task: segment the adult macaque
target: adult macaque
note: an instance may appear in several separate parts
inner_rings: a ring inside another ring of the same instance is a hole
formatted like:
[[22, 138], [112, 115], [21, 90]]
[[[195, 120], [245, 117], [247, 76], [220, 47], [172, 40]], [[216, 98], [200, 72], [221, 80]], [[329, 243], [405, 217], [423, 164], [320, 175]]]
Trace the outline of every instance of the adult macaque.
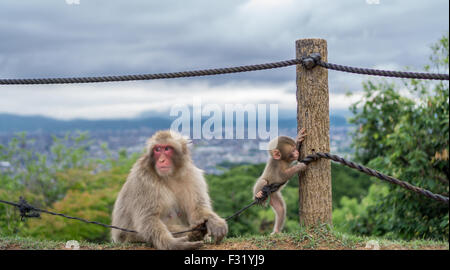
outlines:
[[306, 170], [307, 164], [297, 162], [299, 155], [298, 148], [306, 137], [306, 133], [305, 129], [301, 129], [297, 136], [296, 141], [289, 137], [285, 136], [280, 136], [269, 142], [269, 159], [262, 174], [253, 187], [254, 199], [263, 197], [262, 189], [265, 185], [276, 184], [283, 184], [277, 191], [270, 194], [270, 204], [275, 214], [275, 222], [272, 234], [280, 232], [283, 228], [286, 216], [286, 205], [281, 194], [281, 190], [292, 176], [298, 172]]
[[[112, 238], [114, 242], [148, 242], [158, 249], [195, 249], [201, 246], [206, 233], [215, 239], [216, 243], [220, 242], [228, 231], [227, 223], [212, 210], [211, 204], [206, 183], [203, 176], [203, 171], [197, 168], [192, 162], [188, 147], [188, 141], [179, 134], [171, 131], [159, 131], [148, 140], [146, 153], [135, 163], [117, 198], [112, 215], [112, 225], [137, 231], [139, 233], [130, 233], [112, 229]], [[187, 230], [199, 226], [205, 222], [207, 231], [203, 233], [196, 231], [190, 233], [178, 234], [174, 237], [171, 233]]]

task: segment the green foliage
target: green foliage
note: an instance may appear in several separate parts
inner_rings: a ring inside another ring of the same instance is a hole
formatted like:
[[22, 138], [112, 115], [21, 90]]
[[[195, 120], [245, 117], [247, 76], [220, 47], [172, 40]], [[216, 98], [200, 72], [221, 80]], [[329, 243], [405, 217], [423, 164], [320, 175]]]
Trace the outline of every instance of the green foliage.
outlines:
[[[6, 146], [0, 145], [0, 160], [9, 162], [11, 166], [7, 169], [3, 170], [0, 175], [0, 195], [4, 200], [17, 201], [19, 196], [23, 196], [32, 204], [38, 207], [45, 207], [49, 206], [54, 202], [64, 197], [65, 192], [71, 187], [67, 182], [59, 181], [56, 177], [57, 174], [69, 168], [76, 167], [89, 167], [89, 160], [86, 158], [89, 142], [87, 142], [87, 134], [83, 133], [72, 135], [68, 134], [62, 139], [54, 138], [54, 143], [51, 149], [52, 159], [34, 150], [34, 140], [27, 139], [25, 133], [18, 133]], [[4, 213], [6, 217], [0, 219], [0, 228], [11, 233], [18, 232], [24, 227], [23, 223], [19, 222], [17, 210], [2, 204], [0, 207], [0, 217]], [[63, 145], [70, 145], [69, 149]]]
[[[433, 82], [422, 80], [407, 80], [402, 87], [386, 81], [375, 82], [370, 81], [364, 82], [364, 98], [350, 108], [355, 116], [349, 121], [359, 127], [353, 135], [353, 143], [356, 150], [355, 155], [357, 160], [370, 167], [436, 193], [448, 195], [449, 167], [449, 86], [448, 81]], [[421, 196], [393, 185], [388, 185], [389, 193], [385, 195], [383, 193], [369, 194], [374, 201], [366, 206], [368, 218], [361, 215], [358, 221], [362, 226], [349, 226], [353, 232], [380, 235], [388, 233], [394, 236], [410, 239], [419, 238], [448, 239], [449, 233], [448, 206]], [[430, 58], [434, 69], [444, 69], [448, 73], [448, 32], [438, 43], [432, 46], [433, 53]], [[350, 215], [355, 211], [354, 202], [344, 200], [340, 202]], [[426, 66], [425, 70], [430, 71], [432, 66]]]
[[360, 201], [368, 194], [369, 186], [373, 183], [369, 176], [355, 170], [336, 163], [331, 163], [332, 189], [332, 196], [333, 210], [342, 206], [341, 201], [341, 197], [355, 198], [355, 201]]
[[[56, 175], [58, 181], [65, 183], [69, 183], [70, 188], [65, 194], [64, 198], [54, 203], [49, 210], [106, 224], [111, 224], [111, 214], [116, 197], [127, 177], [128, 172], [138, 157], [137, 153], [128, 158], [125, 151], [120, 151], [119, 158], [109, 161], [109, 165], [110, 169], [94, 173], [91, 171], [80, 168], [69, 169]], [[102, 242], [109, 241], [110, 237], [110, 229], [99, 226], [48, 215], [42, 215], [42, 219], [30, 219], [27, 223], [27, 227], [23, 229], [20, 235], [57, 240], [84, 240], [94, 242]], [[105, 164], [106, 160], [101, 163]]]
[[[120, 150], [116, 159], [105, 144], [101, 146], [107, 157], [103, 160], [89, 159], [86, 154], [91, 143], [87, 134], [68, 135], [61, 139], [54, 137], [49, 156], [37, 155], [31, 140], [27, 140], [25, 134], [20, 134], [6, 146], [0, 146], [1, 160], [9, 160], [13, 165], [14, 169], [1, 174], [0, 198], [11, 201], [17, 201], [19, 196], [23, 196], [33, 205], [52, 211], [103, 223], [110, 224], [112, 207], [120, 189], [139, 154], [128, 156], [125, 150]], [[42, 214], [40, 219], [30, 219], [21, 223], [17, 209], [0, 203], [0, 227], [3, 234], [61, 241], [74, 240], [84, 240], [94, 242], [109, 241], [110, 229], [50, 215]], [[223, 217], [229, 216], [252, 201], [252, 187], [264, 168], [265, 164], [251, 165], [237, 165], [227, 164], [227, 168], [222, 175], [206, 175], [214, 210]], [[274, 214], [271, 208], [267, 206], [254, 206], [229, 222], [229, 237], [241, 235], [266, 234], [273, 230]], [[341, 196], [358, 197], [367, 193], [368, 181], [363, 175], [344, 167], [333, 164], [332, 167], [334, 199], [339, 200]], [[287, 205], [287, 218], [284, 232], [292, 232], [298, 230], [298, 181], [294, 176], [282, 192]], [[40, 188], [42, 184], [42, 179], [52, 179], [46, 187], [50, 190]]]
[[380, 183], [370, 185], [368, 194], [360, 201], [356, 198], [352, 198], [345, 196], [342, 197], [340, 201], [340, 208], [333, 210], [333, 222], [334, 226], [337, 231], [349, 233], [356, 232], [365, 235], [377, 235], [385, 233], [387, 224], [382, 221], [380, 224], [375, 224], [381, 220], [373, 216], [366, 210], [376, 205], [378, 198], [388, 195], [389, 191], [387, 185]]
[[[123, 150], [119, 151], [118, 158], [114, 159], [105, 145], [103, 150], [107, 152], [107, 158], [103, 160], [96, 160], [88, 158], [88, 151], [91, 144], [87, 133], [68, 134], [63, 138], [53, 137], [53, 142], [48, 156], [39, 153], [34, 148], [34, 140], [28, 140], [23, 132], [12, 139], [7, 146], [0, 145], [0, 160], [11, 162], [11, 168], [0, 173], [0, 199], [16, 202], [20, 196], [25, 197], [28, 202], [34, 206], [65, 214], [101, 222], [107, 224], [111, 222], [110, 215], [116, 196], [128, 173], [130, 168], [137, 158], [137, 154], [130, 156]], [[109, 239], [109, 230], [100, 226], [92, 225], [48, 215], [42, 214], [40, 219], [30, 219], [25, 223], [20, 221], [19, 213], [16, 208], [0, 203], [0, 230], [5, 234], [40, 237], [56, 240], [63, 240], [74, 239], [79, 240], [104, 241]]]

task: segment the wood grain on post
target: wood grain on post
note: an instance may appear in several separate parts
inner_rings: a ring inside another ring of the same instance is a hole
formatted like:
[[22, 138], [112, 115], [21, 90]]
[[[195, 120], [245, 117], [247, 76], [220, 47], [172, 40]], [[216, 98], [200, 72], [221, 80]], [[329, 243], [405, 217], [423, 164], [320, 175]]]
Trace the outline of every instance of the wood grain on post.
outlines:
[[[329, 125], [329, 106], [328, 73], [327, 69], [317, 66], [309, 70], [301, 65], [297, 65], [296, 69], [297, 95], [297, 118], [298, 130], [305, 128], [307, 132], [307, 136], [303, 143], [300, 153], [300, 160], [310, 154], [316, 152], [330, 152]], [[324, 223], [332, 224], [332, 205], [331, 182], [331, 165], [329, 160], [325, 159], [321, 159], [311, 163], [306, 171], [299, 174], [299, 208], [300, 224], [308, 226]], [[313, 53], [320, 53], [322, 61], [327, 61], [327, 45], [326, 40], [320, 39], [302, 39], [296, 41], [296, 58], [306, 57]]]

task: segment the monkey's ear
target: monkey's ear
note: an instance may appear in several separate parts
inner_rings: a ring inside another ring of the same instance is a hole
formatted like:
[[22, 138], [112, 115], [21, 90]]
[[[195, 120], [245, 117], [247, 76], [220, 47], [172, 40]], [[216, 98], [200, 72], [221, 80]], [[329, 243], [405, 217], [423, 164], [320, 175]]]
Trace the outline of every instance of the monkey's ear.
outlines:
[[280, 160], [281, 158], [281, 152], [277, 149], [273, 149], [272, 152], [272, 158], [276, 160]]
[[183, 138], [185, 141], [182, 146], [182, 149], [184, 154], [188, 154], [190, 150], [192, 150], [193, 145], [192, 140], [188, 139], [190, 138], [186, 136], [183, 136]]

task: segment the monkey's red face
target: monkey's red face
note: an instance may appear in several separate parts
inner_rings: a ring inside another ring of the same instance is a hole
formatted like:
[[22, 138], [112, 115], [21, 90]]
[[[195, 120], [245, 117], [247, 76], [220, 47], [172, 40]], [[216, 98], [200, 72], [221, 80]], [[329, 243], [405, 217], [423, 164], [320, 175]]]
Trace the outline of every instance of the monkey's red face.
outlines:
[[174, 148], [169, 145], [165, 145], [159, 144], [154, 146], [153, 151], [153, 155], [155, 162], [155, 166], [159, 175], [168, 175], [172, 173], [173, 171], [174, 166], [173, 162]]

